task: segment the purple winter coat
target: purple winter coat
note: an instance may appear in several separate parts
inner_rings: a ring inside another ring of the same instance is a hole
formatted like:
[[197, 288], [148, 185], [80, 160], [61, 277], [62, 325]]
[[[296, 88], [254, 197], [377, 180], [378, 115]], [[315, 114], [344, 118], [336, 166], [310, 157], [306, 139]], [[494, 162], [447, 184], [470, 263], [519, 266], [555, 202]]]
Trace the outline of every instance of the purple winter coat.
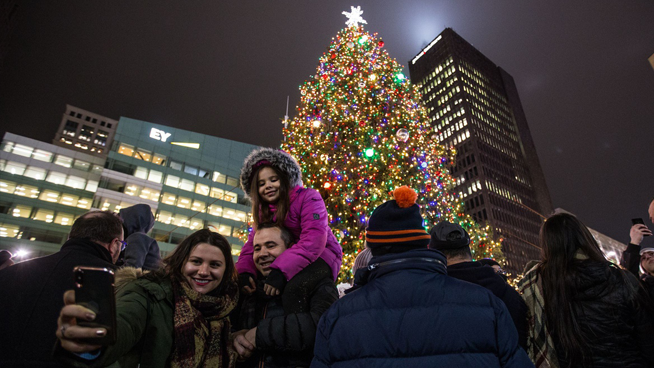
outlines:
[[[297, 241], [293, 246], [277, 257], [270, 267], [280, 270], [289, 281], [300, 271], [320, 257], [330, 266], [335, 281], [342, 262], [342, 248], [333, 234], [328, 224], [328, 214], [323, 200], [318, 191], [300, 186], [295, 186], [290, 193], [290, 207], [284, 225], [293, 235]], [[243, 246], [236, 265], [237, 272], [256, 274], [257, 270], [253, 260], [253, 240], [255, 229], [249, 235], [247, 242]]]

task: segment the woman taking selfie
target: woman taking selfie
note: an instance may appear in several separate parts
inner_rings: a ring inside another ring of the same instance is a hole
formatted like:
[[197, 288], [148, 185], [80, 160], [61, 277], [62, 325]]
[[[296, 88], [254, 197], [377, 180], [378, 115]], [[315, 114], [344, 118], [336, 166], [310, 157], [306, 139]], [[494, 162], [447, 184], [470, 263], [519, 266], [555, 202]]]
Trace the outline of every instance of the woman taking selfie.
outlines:
[[228, 315], [237, 303], [237, 281], [230, 245], [224, 237], [205, 229], [194, 233], [182, 241], [169, 256], [164, 259], [162, 268], [137, 278], [121, 287], [116, 296], [117, 338], [115, 344], [108, 346], [93, 345], [92, 339], [106, 335], [106, 329], [77, 326], [76, 321], [93, 320], [87, 317], [91, 311], [75, 303], [73, 291], [66, 291], [64, 307], [58, 320], [57, 336], [62, 349], [57, 348], [56, 357], [69, 365], [103, 367], [118, 361], [121, 367], [147, 366], [152, 367], [234, 367], [235, 355], [229, 342], [230, 322]]
[[540, 239], [542, 250], [542, 261], [529, 271], [519, 283], [520, 291], [529, 308], [531, 316], [529, 329], [528, 354], [537, 367], [651, 367], [654, 363], [654, 328], [651, 307], [637, 279], [626, 271], [606, 260], [597, 243], [587, 228], [574, 216], [563, 213], [549, 217], [541, 228]]

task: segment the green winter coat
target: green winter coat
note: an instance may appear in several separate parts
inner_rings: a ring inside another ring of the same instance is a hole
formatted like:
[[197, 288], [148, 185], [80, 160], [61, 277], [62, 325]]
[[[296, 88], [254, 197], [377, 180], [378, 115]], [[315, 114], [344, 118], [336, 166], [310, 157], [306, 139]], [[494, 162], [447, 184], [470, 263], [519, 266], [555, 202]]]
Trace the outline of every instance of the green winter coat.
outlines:
[[[167, 279], [153, 281], [146, 278], [133, 279], [139, 275], [135, 270], [127, 268], [119, 271], [116, 278], [117, 292], [116, 298], [117, 324], [117, 341], [115, 345], [104, 348], [100, 356], [95, 360], [82, 365], [79, 358], [72, 359], [67, 353], [61, 352], [59, 359], [72, 366], [81, 367], [103, 367], [107, 366], [125, 368], [137, 367], [144, 368], [160, 368], [169, 366], [169, 357], [173, 350], [174, 328], [173, 318], [174, 302], [171, 280]], [[59, 346], [58, 350], [63, 351]]]

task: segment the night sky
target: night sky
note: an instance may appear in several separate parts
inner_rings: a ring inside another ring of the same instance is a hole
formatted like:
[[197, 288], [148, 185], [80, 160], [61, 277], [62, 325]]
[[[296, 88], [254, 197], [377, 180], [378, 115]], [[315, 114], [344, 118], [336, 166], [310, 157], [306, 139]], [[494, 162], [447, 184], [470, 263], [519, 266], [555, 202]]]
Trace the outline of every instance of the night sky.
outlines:
[[319, 57], [346, 22], [342, 12], [360, 4], [368, 31], [380, 34], [390, 55], [405, 66], [425, 46], [446, 27], [450, 27], [514, 77], [547, 180], [554, 205], [574, 213], [589, 226], [626, 244], [632, 217], [647, 217], [647, 207], [654, 194], [654, 71], [646, 59], [654, 53], [654, 2], [648, 0], [602, 1], [405, 0], [305, 1], [18, 1], [17, 21], [0, 76], [0, 129], [51, 143], [67, 103], [115, 119], [124, 116], [254, 144], [277, 147], [281, 139], [281, 119], [285, 113], [286, 97], [290, 96], [290, 116], [299, 100], [299, 86], [316, 71]]

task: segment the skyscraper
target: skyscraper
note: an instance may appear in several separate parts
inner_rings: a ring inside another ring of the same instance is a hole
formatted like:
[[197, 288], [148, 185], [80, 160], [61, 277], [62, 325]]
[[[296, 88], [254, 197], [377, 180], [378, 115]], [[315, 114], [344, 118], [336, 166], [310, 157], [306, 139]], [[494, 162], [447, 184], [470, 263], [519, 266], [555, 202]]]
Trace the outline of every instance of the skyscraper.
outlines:
[[465, 201], [466, 212], [479, 222], [488, 222], [503, 239], [503, 250], [507, 260], [506, 269], [513, 273], [520, 273], [527, 261], [541, 257], [538, 236], [543, 218], [552, 212], [551, 200], [525, 116], [513, 78], [448, 27], [408, 63], [412, 82], [420, 88], [433, 128], [433, 138], [443, 145], [457, 147], [456, 165], [451, 172], [457, 183], [455, 190]]
[[58, 146], [92, 155], [98, 157], [106, 157], [118, 125], [118, 121], [70, 105], [66, 105], [66, 110], [53, 140], [53, 144]]

